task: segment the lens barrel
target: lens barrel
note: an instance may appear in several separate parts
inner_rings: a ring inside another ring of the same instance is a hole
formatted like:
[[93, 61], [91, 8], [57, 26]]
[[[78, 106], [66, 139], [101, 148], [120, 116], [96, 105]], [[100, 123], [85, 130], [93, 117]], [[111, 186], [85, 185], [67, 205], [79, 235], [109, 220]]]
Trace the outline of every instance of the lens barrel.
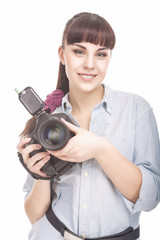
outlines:
[[50, 118], [52, 119], [48, 119], [41, 124], [37, 132], [37, 138], [39, 142], [45, 149], [52, 150], [57, 150], [63, 148], [67, 143], [70, 138], [70, 132], [66, 125], [60, 120], [57, 118]]

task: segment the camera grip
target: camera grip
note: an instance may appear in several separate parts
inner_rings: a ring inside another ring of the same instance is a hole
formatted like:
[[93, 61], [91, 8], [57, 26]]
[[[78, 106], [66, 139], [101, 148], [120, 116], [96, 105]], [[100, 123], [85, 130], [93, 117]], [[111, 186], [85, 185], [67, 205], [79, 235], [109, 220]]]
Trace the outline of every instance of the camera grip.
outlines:
[[[49, 177], [56, 175], [56, 171], [54, 167], [53, 168], [53, 163], [52, 163], [53, 161], [51, 156], [51, 159], [46, 163], [45, 164], [41, 169], [41, 170], [45, 172], [48, 176]], [[32, 151], [30, 154], [30, 158], [31, 157], [40, 152], [46, 152], [46, 149], [42, 147], [41, 149]], [[25, 144], [25, 148], [26, 147], [32, 144], [38, 143], [38, 141], [34, 141], [32, 138], [31, 141], [29, 143]]]
[[49, 180], [54, 179], [50, 177], [46, 177], [46, 178], [41, 176], [38, 174], [32, 172], [28, 169], [23, 160], [22, 154], [18, 152], [17, 154], [20, 162], [27, 172], [35, 179], [45, 180]]
[[[65, 172], [64, 168], [65, 170], [66, 165], [68, 165], [68, 162], [63, 161], [57, 158], [52, 155], [49, 156], [51, 156], [50, 160], [46, 163], [44, 165], [41, 169], [43, 171], [49, 176], [45, 178], [39, 175], [32, 172], [28, 169], [23, 160], [22, 154], [18, 153], [18, 156], [21, 163], [26, 170], [36, 179], [42, 179], [46, 180], [55, 179], [59, 180], [59, 176], [63, 174], [60, 173], [64, 172], [63, 173]], [[46, 149], [42, 147], [41, 149], [32, 151], [30, 154], [30, 158], [31, 157], [40, 152], [46, 152]], [[38, 143], [38, 141], [34, 141], [32, 138], [31, 141], [23, 146], [26, 147], [32, 144]], [[73, 165], [69, 164], [72, 166], [67, 166], [66, 170], [71, 168]]]

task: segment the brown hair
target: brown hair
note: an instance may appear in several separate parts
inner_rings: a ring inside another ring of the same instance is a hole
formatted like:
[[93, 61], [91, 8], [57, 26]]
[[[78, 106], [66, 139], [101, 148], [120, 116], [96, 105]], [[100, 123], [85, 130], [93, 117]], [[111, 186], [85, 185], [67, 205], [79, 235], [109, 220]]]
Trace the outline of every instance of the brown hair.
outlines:
[[[62, 48], [65, 48], [65, 41], [67, 45], [68, 44], [71, 44], [81, 42], [89, 42], [97, 45], [98, 44], [112, 50], [114, 48], [115, 44], [116, 41], [114, 32], [109, 23], [102, 17], [97, 14], [90, 13], [86, 12], [82, 12], [82, 13], [77, 14], [70, 19], [67, 23], [64, 30], [62, 40]], [[61, 62], [59, 66], [59, 71], [57, 85], [56, 89], [61, 89], [64, 93], [65, 95], [69, 90], [69, 82], [65, 72], [65, 67]]]
[[[67, 23], [64, 30], [62, 38], [62, 48], [65, 48], [65, 43], [67, 44], [71, 44], [81, 42], [89, 42], [97, 45], [98, 44], [112, 50], [114, 48], [115, 44], [116, 41], [114, 32], [109, 23], [102, 17], [97, 14], [95, 14], [87, 12], [83, 12], [78, 14], [77, 14], [70, 19]], [[70, 91], [69, 90], [69, 82], [67, 76], [66, 77], [65, 66], [61, 63], [59, 64], [59, 68], [58, 79], [56, 89], [61, 89], [64, 93], [65, 94]], [[35, 127], [36, 122], [36, 118], [32, 117], [27, 123], [25, 128], [21, 134], [20, 136], [30, 136], [33, 131]]]

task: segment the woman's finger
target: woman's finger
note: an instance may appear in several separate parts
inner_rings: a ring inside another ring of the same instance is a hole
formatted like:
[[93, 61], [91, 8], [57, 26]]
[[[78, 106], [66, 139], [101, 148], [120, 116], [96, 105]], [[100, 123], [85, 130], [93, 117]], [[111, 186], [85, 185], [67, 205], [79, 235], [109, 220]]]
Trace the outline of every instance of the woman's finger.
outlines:
[[31, 138], [24, 138], [22, 139], [21, 139], [17, 146], [18, 151], [21, 152], [21, 150], [25, 147], [23, 146], [31, 141]]
[[61, 120], [69, 129], [70, 130], [75, 133], [78, 133], [80, 128], [76, 126], [73, 124], [72, 124], [64, 119], [62, 117]]
[[31, 169], [34, 165], [38, 164], [36, 163], [38, 162], [45, 158], [49, 159], [50, 157], [50, 155], [46, 152], [41, 152], [36, 154], [30, 158], [29, 158], [25, 160], [24, 158], [24, 163], [26, 164], [29, 169]]
[[32, 171], [36, 172], [35, 173], [39, 171], [45, 164], [46, 163], [49, 161], [50, 157], [51, 156], [47, 156], [37, 162], [32, 168]]

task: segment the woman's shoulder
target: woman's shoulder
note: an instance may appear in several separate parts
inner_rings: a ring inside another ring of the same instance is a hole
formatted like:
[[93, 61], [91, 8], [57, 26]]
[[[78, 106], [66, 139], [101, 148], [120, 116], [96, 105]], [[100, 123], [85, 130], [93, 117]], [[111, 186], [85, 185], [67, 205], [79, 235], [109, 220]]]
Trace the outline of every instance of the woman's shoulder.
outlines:
[[127, 101], [136, 102], [138, 104], [143, 103], [149, 105], [150, 105], [146, 99], [142, 96], [135, 93], [125, 91], [117, 90], [116, 90], [111, 89], [113, 88], [107, 87], [110, 92], [110, 97], [114, 99], [122, 100], [123, 101]]
[[137, 94], [125, 91], [117, 90], [113, 90], [112, 88], [108, 87], [106, 87], [106, 93], [108, 90], [108, 94], [107, 92], [106, 97], [112, 106], [113, 107], [117, 106], [118, 107], [122, 109], [126, 109], [127, 108], [131, 110], [136, 110], [136, 112], [143, 113], [147, 111], [152, 110], [152, 109], [148, 101], [143, 97]]

